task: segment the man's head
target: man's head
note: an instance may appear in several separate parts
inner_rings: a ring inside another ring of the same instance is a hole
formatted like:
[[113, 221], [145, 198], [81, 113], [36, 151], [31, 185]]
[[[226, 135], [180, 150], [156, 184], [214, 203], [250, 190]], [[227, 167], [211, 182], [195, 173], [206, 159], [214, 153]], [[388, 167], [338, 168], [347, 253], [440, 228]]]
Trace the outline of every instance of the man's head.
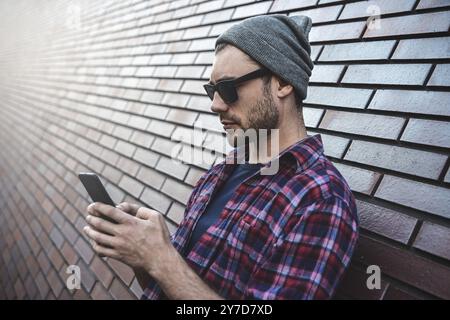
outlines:
[[[225, 129], [277, 129], [288, 114], [296, 113], [301, 115], [302, 100], [306, 97], [306, 90], [313, 65], [310, 58], [310, 47], [307, 39], [311, 24], [310, 18], [302, 16], [290, 17], [282, 15], [252, 17], [235, 25], [222, 34], [216, 41], [216, 53], [210, 80], [210, 84], [217, 86], [205, 86], [213, 101], [211, 109], [218, 114], [222, 123], [232, 122], [236, 125], [225, 126]], [[237, 83], [229, 82], [219, 86], [215, 85], [223, 80], [238, 79], [245, 76], [244, 81]], [[228, 135], [229, 142], [234, 145], [236, 137]]]

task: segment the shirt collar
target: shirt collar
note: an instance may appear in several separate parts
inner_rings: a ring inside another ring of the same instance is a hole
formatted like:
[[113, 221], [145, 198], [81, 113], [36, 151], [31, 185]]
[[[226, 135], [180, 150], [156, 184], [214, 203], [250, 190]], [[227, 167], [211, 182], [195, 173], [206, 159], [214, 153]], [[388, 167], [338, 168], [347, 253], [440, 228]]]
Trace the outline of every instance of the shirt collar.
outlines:
[[[324, 150], [322, 140], [320, 134], [315, 134], [317, 135], [309, 136], [296, 142], [281, 152], [278, 157], [265, 164], [264, 167], [270, 167], [270, 163], [278, 159], [280, 161], [280, 165], [290, 161], [297, 166], [295, 167], [303, 171], [310, 167], [317, 159], [323, 155]], [[225, 165], [231, 165], [238, 164], [238, 156], [243, 154], [238, 152], [239, 148], [235, 148], [225, 157]]]

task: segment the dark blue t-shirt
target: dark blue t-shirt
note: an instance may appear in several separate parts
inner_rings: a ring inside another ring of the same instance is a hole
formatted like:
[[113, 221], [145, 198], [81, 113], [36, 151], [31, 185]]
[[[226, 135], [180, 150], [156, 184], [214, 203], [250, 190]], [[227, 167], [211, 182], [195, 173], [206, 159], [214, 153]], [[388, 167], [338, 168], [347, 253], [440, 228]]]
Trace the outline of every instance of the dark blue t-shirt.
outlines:
[[213, 223], [218, 220], [219, 216], [226, 204], [240, 184], [255, 173], [261, 168], [262, 164], [254, 164], [244, 163], [242, 164], [237, 164], [231, 175], [222, 187], [210, 201], [207, 208], [198, 221], [193, 231], [185, 252], [187, 256], [189, 253], [200, 238]]

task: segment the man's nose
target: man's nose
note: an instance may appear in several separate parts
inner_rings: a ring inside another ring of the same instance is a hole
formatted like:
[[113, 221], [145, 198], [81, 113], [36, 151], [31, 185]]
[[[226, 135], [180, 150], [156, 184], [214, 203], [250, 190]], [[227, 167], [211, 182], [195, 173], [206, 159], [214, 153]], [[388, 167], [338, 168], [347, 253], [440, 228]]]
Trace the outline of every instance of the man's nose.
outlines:
[[211, 111], [215, 113], [223, 113], [227, 111], [229, 107], [223, 100], [218, 93], [219, 92], [215, 92], [214, 95], [211, 106]]

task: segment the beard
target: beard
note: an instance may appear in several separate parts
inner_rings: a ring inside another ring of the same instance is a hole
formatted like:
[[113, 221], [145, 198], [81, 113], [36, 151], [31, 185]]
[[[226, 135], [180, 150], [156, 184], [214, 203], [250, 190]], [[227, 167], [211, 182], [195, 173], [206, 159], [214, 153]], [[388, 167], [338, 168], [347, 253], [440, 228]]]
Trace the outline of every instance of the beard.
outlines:
[[[276, 129], [279, 121], [279, 112], [275, 104], [272, 96], [270, 92], [270, 85], [264, 86], [263, 95], [260, 99], [258, 99], [254, 105], [247, 109], [245, 115], [245, 119], [247, 119], [247, 124], [244, 126], [240, 120], [235, 122], [241, 124], [241, 129], [233, 130], [227, 130], [227, 139], [229, 144], [234, 147], [239, 147], [243, 143], [246, 145], [251, 142], [259, 143], [259, 129], [267, 129], [267, 136], [270, 136], [270, 129]], [[250, 131], [255, 132], [256, 136], [248, 133]]]

